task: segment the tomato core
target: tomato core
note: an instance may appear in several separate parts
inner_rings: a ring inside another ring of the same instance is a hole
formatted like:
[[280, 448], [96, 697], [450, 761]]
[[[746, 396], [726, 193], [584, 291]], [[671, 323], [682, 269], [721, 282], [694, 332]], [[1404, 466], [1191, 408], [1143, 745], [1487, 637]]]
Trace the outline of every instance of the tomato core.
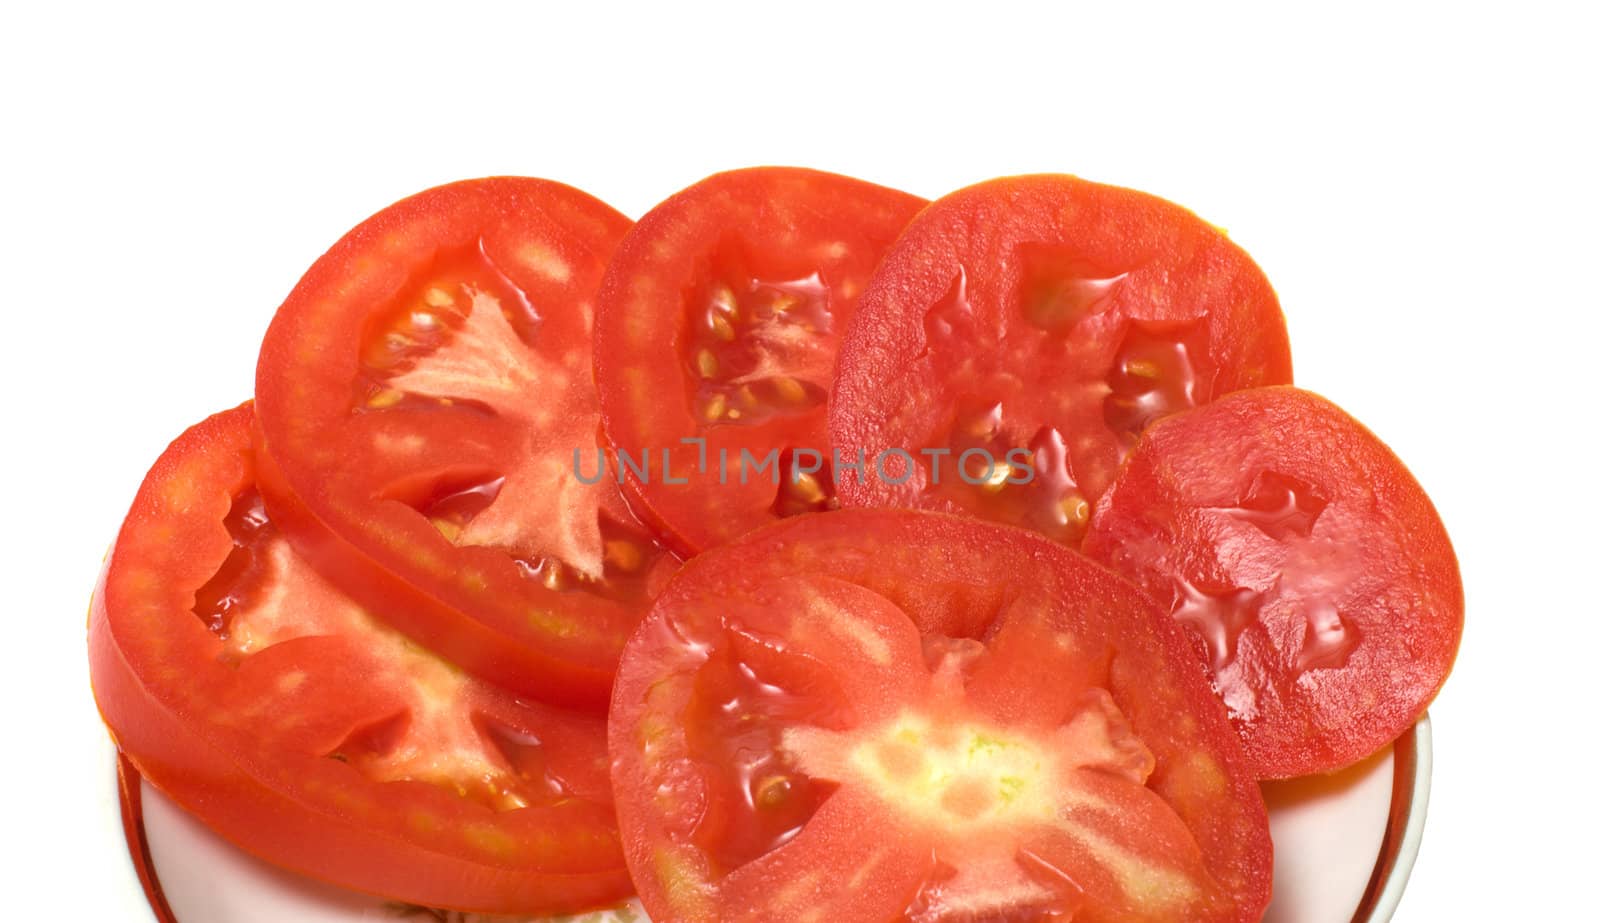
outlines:
[[712, 254], [703, 273], [684, 294], [686, 320], [681, 350], [692, 416], [709, 425], [755, 425], [780, 417], [801, 415], [825, 403], [831, 380], [831, 352], [827, 368], [820, 367], [808, 355], [816, 351], [819, 338], [832, 336], [834, 325], [829, 288], [817, 271], [796, 279], [752, 272], [739, 248], [727, 244]]
[[695, 840], [723, 870], [733, 870], [794, 838], [836, 786], [806, 775], [782, 745], [783, 728], [794, 722], [841, 725], [849, 714], [832, 698], [785, 686], [782, 678], [750, 661], [765, 660], [755, 652], [741, 660], [736, 650], [758, 644], [734, 625], [729, 636], [736, 642], [714, 651], [696, 676], [695, 692], [686, 715], [687, 743], [693, 760], [706, 767], [724, 767], [724, 773], [706, 773], [709, 805], [695, 832]]
[[1023, 274], [1018, 299], [1024, 317], [1031, 325], [1045, 331], [1065, 333], [1085, 319], [1108, 310], [1119, 286], [1128, 275], [1127, 271], [1116, 271], [1091, 264], [1073, 249], [1034, 243], [1022, 243], [1016, 249]]
[[1110, 391], [1104, 402], [1104, 417], [1107, 427], [1120, 439], [1125, 450], [1131, 447], [1143, 430], [1156, 419], [1197, 406], [1211, 399], [1213, 390], [1210, 378], [1201, 376], [1195, 366], [1209, 353], [1207, 321], [1201, 319], [1184, 323], [1162, 323], [1131, 322], [1115, 354], [1107, 380]]
[[260, 543], [271, 529], [262, 500], [256, 491], [248, 491], [236, 500], [224, 522], [234, 547], [212, 578], [196, 591], [193, 611], [220, 640], [228, 641], [233, 613], [255, 605], [267, 575], [265, 558], [258, 553]]
[[[501, 312], [518, 339], [531, 343], [542, 321], [527, 295], [488, 257], [481, 240], [469, 246], [443, 249], [386, 305], [375, 308], [367, 320], [360, 345], [361, 373], [357, 382], [356, 410], [381, 410], [399, 406], [434, 405], [448, 407], [460, 402], [454, 395], [417, 393], [390, 382], [415, 366], [426, 363], [428, 356], [455, 338], [481, 335], [486, 325], [472, 323], [473, 314], [481, 309]], [[515, 384], [514, 372], [526, 363], [512, 361], [495, 371], [495, 378], [507, 386]]]

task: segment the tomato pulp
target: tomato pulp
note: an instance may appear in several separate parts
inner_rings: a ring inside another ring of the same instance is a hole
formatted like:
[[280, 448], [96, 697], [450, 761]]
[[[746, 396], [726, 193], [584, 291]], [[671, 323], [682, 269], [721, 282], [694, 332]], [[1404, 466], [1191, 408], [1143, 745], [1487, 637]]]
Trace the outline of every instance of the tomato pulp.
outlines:
[[1081, 556], [1021, 530], [931, 513], [901, 510], [847, 510], [790, 519], [698, 556], [667, 589], [624, 651], [613, 700], [609, 738], [620, 825], [634, 881], [655, 921], [1024, 919], [1244, 921], [1260, 919], [1270, 888], [1271, 849], [1262, 799], [1218, 703], [1178, 629], [1129, 584]]
[[92, 606], [90, 632], [91, 675], [96, 699], [117, 744], [145, 778], [226, 838], [264, 859], [335, 884], [421, 904], [483, 911], [540, 913], [588, 908], [621, 898], [631, 890], [617, 839], [606, 769], [604, 724], [599, 718], [524, 701], [461, 673], [456, 667], [411, 643], [320, 577], [291, 550], [255, 490], [249, 405], [202, 421], [173, 443], [148, 474], [109, 557]]

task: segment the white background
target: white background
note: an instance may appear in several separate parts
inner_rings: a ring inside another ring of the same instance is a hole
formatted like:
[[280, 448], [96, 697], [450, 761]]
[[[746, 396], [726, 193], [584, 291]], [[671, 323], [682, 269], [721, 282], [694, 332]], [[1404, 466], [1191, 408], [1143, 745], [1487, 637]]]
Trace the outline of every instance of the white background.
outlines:
[[4, 431], [4, 774], [0, 837], [9, 917], [137, 920], [139, 903], [112, 817], [109, 754], [88, 693], [82, 625], [97, 565], [147, 465], [186, 424], [250, 395], [257, 338], [300, 272], [345, 229], [392, 200], [438, 182], [497, 172], [548, 176], [583, 187], [636, 217], [663, 195], [720, 168], [790, 162], [850, 173], [929, 196], [996, 174], [1057, 170], [1161, 193], [1227, 228], [1269, 271], [1288, 313], [1299, 383], [1336, 399], [1391, 442], [1432, 494], [1457, 544], [1468, 591], [1468, 630], [1453, 680], [1435, 706], [1437, 774], [1425, 845], [1399, 921], [1571, 919], [1592, 912], [1597, 624], [1595, 463], [1599, 354], [1595, 28], [1575, 13], [1520, 3], [1497, 12], [1324, 4], [1220, 11], [972, 7], [962, 15], [805, 3], [778, 9], [574, 11], [571, 3], [547, 10], [452, 6], [427, 13], [253, 5], [251, 13], [8, 3], [0, 27], [0, 281]]

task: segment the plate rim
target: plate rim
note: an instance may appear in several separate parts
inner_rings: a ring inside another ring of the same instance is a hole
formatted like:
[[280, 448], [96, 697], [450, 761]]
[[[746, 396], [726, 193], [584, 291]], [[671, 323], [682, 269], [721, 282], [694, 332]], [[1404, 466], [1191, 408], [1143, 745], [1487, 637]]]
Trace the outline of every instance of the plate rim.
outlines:
[[[1421, 846], [1429, 802], [1433, 761], [1433, 733], [1430, 713], [1426, 713], [1393, 743], [1394, 777], [1389, 819], [1372, 875], [1351, 923], [1391, 923], [1409, 881]], [[131, 761], [119, 751], [116, 755], [116, 779], [122, 824], [129, 856], [144, 892], [147, 907], [158, 923], [180, 923], [166, 900], [144, 828], [141, 787], [143, 778]]]
[[1394, 742], [1395, 778], [1389, 822], [1371, 881], [1353, 923], [1390, 923], [1399, 905], [1410, 879], [1421, 845], [1430, 798], [1433, 763], [1433, 735], [1431, 714], [1425, 711], [1419, 721]]

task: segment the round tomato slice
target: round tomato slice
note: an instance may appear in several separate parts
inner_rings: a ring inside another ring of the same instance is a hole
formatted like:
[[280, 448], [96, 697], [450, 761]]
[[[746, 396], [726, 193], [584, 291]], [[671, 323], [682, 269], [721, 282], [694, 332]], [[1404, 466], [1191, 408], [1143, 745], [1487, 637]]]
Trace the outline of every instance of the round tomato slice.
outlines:
[[803, 169], [767, 167], [719, 173], [672, 196], [642, 218], [620, 245], [605, 276], [596, 319], [595, 367], [607, 437], [619, 453], [654, 466], [633, 476], [619, 469], [626, 492], [680, 551], [690, 555], [784, 516], [835, 507], [825, 403], [833, 381], [835, 347], [881, 254], [925, 201], [911, 195], [843, 176]]
[[421, 904], [483, 911], [544, 912], [578, 910], [617, 899], [631, 891], [611, 810], [603, 722], [597, 717], [526, 702], [475, 679], [411, 642], [336, 589], [296, 556], [266, 511], [255, 486], [248, 404], [197, 424], [171, 445], [146, 477], [106, 565], [92, 606], [89, 645], [94, 696], [118, 745], [142, 775], [227, 838], [264, 859], [339, 885]]
[[537, 179], [493, 178], [440, 187], [399, 202], [357, 226], [312, 266], [277, 313], [262, 346], [256, 384], [264, 493], [297, 548], [338, 585], [408, 634], [481, 676], [548, 701], [603, 706], [621, 644], [676, 561], [629, 512], [614, 481], [583, 476], [598, 464], [599, 415], [593, 385], [590, 341], [594, 298], [606, 261], [629, 224], [621, 215], [576, 189]]
[[856, 319], [841, 346], [831, 410], [832, 441], [843, 456], [868, 460], [865, 477], [835, 472], [841, 501], [854, 506], [896, 505], [959, 512], [1022, 526], [1072, 545], [1080, 540], [1096, 499], [1110, 483], [1120, 459], [1149, 421], [1237, 389], [1292, 381], [1288, 339], [1276, 297], [1263, 274], [1240, 248], [1192, 213], [1151, 195], [1054, 174], [995, 179], [951, 194], [924, 209], [887, 253], [861, 298]]
[[1217, 701], [1179, 631], [1132, 586], [1084, 557], [1022, 530], [922, 511], [844, 510], [790, 519], [698, 556], [669, 585], [624, 651], [611, 708], [610, 746], [620, 828], [635, 884], [654, 921], [790, 921], [1007, 920], [1258, 921], [1270, 894], [1271, 848], [1262, 798]]
[[1303, 390], [1279, 387], [1242, 392], [1151, 426], [1100, 503], [1083, 550], [1133, 579], [1190, 631], [1259, 776], [1281, 778], [1340, 769], [1375, 752], [1415, 723], [1440, 689], [1452, 665], [1463, 630], [1463, 594], [1458, 565], [1443, 525], [1423, 490], [1392, 451], [1333, 403]]

